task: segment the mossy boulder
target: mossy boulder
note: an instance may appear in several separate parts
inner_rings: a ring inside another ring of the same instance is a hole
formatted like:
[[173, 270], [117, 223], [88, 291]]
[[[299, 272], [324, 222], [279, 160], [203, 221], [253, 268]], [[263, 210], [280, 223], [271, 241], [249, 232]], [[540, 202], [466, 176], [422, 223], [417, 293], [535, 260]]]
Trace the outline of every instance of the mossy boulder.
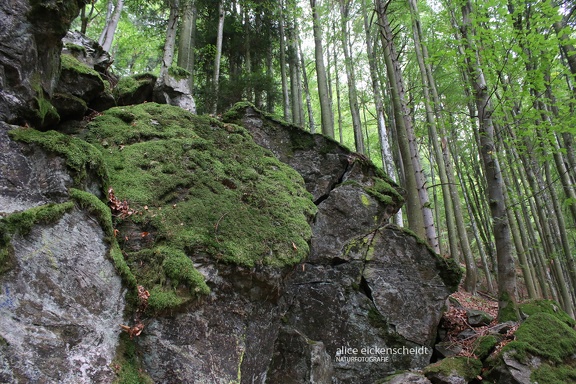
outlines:
[[113, 93], [118, 106], [124, 106], [142, 103], [152, 101], [153, 95], [153, 91], [156, 80], [156, 76], [152, 74], [146, 73], [144, 74], [139, 74], [120, 78], [120, 79], [114, 88]]
[[576, 383], [576, 339], [576, 331], [555, 315], [544, 312], [536, 312], [523, 322], [515, 333], [515, 340], [507, 344], [502, 350], [501, 354], [490, 362], [494, 366], [487, 377], [501, 383], [515, 383], [538, 382], [539, 384]]
[[225, 263], [246, 267], [266, 266], [280, 269], [298, 263], [308, 254], [311, 232], [309, 221], [317, 211], [297, 172], [277, 160], [267, 151], [255, 144], [248, 133], [240, 126], [226, 125], [207, 117], [199, 117], [173, 106], [148, 103], [131, 107], [119, 107], [111, 109], [91, 122], [85, 138], [100, 151], [110, 175], [110, 184], [119, 200], [125, 200], [133, 212], [130, 216], [116, 217], [117, 238], [127, 260], [139, 283], [151, 290], [151, 308], [161, 310], [182, 304], [190, 299], [207, 293], [209, 288], [193, 264]]
[[477, 359], [466, 357], [450, 357], [428, 366], [424, 370], [425, 375], [432, 383], [458, 383], [465, 384], [476, 378], [480, 374], [482, 367], [481, 361]]

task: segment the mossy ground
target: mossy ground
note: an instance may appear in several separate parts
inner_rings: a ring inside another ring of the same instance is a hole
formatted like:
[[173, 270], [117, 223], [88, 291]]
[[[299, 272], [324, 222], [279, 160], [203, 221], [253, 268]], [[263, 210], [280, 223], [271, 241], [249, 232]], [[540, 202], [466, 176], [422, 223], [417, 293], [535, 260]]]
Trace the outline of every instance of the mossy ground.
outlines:
[[[298, 263], [308, 254], [308, 241], [312, 233], [308, 221], [315, 213], [315, 207], [298, 173], [276, 160], [269, 152], [256, 145], [245, 129], [230, 124], [224, 125], [213, 119], [195, 116], [176, 107], [148, 103], [129, 107], [113, 108], [97, 118], [89, 125], [86, 140], [99, 149], [110, 174], [110, 183], [119, 199], [126, 200], [136, 213], [128, 217], [115, 219], [117, 228], [126, 228], [130, 222], [150, 234], [145, 249], [125, 251], [125, 258], [139, 283], [150, 289], [150, 306], [159, 310], [177, 305], [189, 298], [206, 293], [208, 289], [201, 276], [194, 268], [191, 260], [210, 256], [215, 262], [231, 263], [248, 267], [263, 265], [281, 267]], [[127, 239], [128, 233], [119, 233], [120, 244]], [[185, 292], [178, 288], [183, 284], [190, 289]]]
[[128, 335], [123, 333], [120, 337], [120, 341], [116, 353], [116, 357], [111, 366], [116, 373], [117, 377], [113, 382], [113, 384], [152, 384], [155, 382], [143, 371], [137, 351], [137, 347], [134, 341], [129, 338]]
[[576, 321], [570, 317], [567, 313], [562, 310], [560, 305], [552, 300], [548, 300], [540, 299], [538, 300], [531, 300], [523, 303], [519, 305], [520, 311], [524, 314], [530, 316], [536, 313], [541, 313], [539, 312], [547, 313], [555, 317], [559, 320], [565, 323], [571, 327], [576, 327]]

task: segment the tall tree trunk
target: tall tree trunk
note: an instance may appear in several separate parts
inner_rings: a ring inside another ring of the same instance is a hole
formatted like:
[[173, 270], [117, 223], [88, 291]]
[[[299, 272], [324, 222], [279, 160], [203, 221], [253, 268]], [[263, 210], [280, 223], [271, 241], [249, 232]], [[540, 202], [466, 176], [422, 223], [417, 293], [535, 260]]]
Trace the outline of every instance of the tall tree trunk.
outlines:
[[307, 74], [305, 59], [302, 51], [300, 39], [298, 39], [298, 49], [300, 60], [301, 60], [302, 78], [304, 90], [308, 115], [308, 119], [309, 127], [311, 133], [315, 133], [315, 122], [313, 112], [309, 87], [308, 75]]
[[480, 139], [480, 155], [483, 162], [491, 214], [493, 222], [493, 231], [496, 248], [498, 271], [498, 286], [499, 290], [498, 299], [499, 308], [498, 317], [500, 321], [518, 320], [516, 273], [514, 260], [512, 254], [512, 247], [510, 229], [506, 212], [504, 193], [504, 183], [496, 153], [497, 149], [495, 143], [494, 127], [491, 115], [493, 111], [490, 100], [488, 88], [480, 62], [480, 53], [474, 44], [472, 36], [474, 32], [471, 20], [472, 4], [467, 0], [461, 8], [463, 21], [460, 29], [467, 54], [465, 58], [471, 87], [473, 91], [478, 115], [479, 128], [478, 135]]
[[[388, 175], [393, 181], [398, 182], [396, 172], [393, 156], [387, 132], [384, 110], [384, 106], [376, 61], [372, 36], [367, 9], [370, 2], [369, 0], [365, 0], [365, 4], [362, 8], [365, 32], [366, 36], [367, 56], [369, 64], [375, 106], [380, 146], [381, 150], [382, 164]], [[401, 209], [395, 216], [395, 223], [401, 227], [403, 223], [402, 214]]]
[[[418, 8], [415, 0], [408, 0], [411, 12], [413, 32], [413, 37], [415, 45], [415, 51], [421, 77], [424, 104], [425, 108], [429, 134], [432, 145], [434, 159], [438, 167], [440, 181], [444, 202], [445, 216], [448, 234], [450, 254], [459, 263], [459, 252], [458, 248], [459, 240], [459, 232], [457, 231], [454, 210], [454, 206], [452, 202], [445, 162], [436, 127], [436, 117], [432, 105], [430, 90], [434, 80], [428, 76], [425, 61], [424, 53], [425, 47], [422, 41], [422, 36]], [[466, 275], [464, 283], [465, 290], [472, 293], [476, 293], [476, 286], [477, 280], [475, 263], [470, 251], [465, 255], [466, 269]]]
[[385, 61], [388, 75], [395, 118], [398, 141], [403, 163], [405, 183], [407, 192], [407, 215], [410, 228], [421, 237], [426, 238], [429, 244], [438, 253], [439, 247], [433, 220], [433, 214], [429, 204], [426, 183], [421, 166], [414, 132], [404, 98], [404, 87], [401, 72], [397, 60], [397, 56], [393, 42], [393, 36], [383, 2], [381, 0], [377, 0], [376, 4], [380, 27]]
[[288, 120], [290, 116], [290, 108], [288, 82], [288, 76], [286, 72], [287, 63], [286, 56], [286, 37], [285, 28], [284, 5], [284, 1], [282, 0], [280, 2], [279, 29], [280, 37], [280, 63], [281, 79], [282, 89], [283, 111], [283, 119]]
[[318, 90], [320, 102], [322, 133], [329, 137], [334, 138], [334, 123], [331, 102], [331, 95], [329, 94], [328, 85], [324, 63], [321, 24], [317, 2], [316, 0], [310, 0], [313, 20], [313, 28], [315, 51], [316, 74], [317, 76]]
[[116, 4], [113, 3], [113, 0], [109, 0], [108, 7], [108, 11], [106, 19], [106, 24], [99, 38], [98, 42], [102, 47], [105, 51], [109, 52], [111, 48], [114, 37], [121, 14], [124, 4], [124, 0], [116, 0]]
[[194, 77], [196, 34], [196, 23], [197, 15], [196, 0], [186, 0], [183, 9], [179, 36], [178, 59], [177, 63], [179, 67], [183, 68], [190, 72], [189, 83], [190, 91], [193, 92], [194, 84]]
[[213, 100], [211, 112], [215, 115], [218, 109], [219, 89], [219, 83], [221, 60], [222, 53], [223, 35], [225, 15], [223, 0], [220, 0], [218, 6], [218, 17], [219, 17], [217, 33], [216, 52], [214, 62], [214, 67], [212, 83], [213, 89]]
[[169, 16], [165, 42], [162, 63], [160, 71], [159, 79], [160, 83], [163, 83], [169, 69], [172, 65], [174, 57], [175, 50], [178, 20], [179, 18], [179, 0], [171, 0], [170, 5], [170, 12]]
[[343, 50], [347, 78], [349, 106], [352, 118], [355, 146], [356, 152], [361, 153], [365, 153], [364, 142], [357, 94], [355, 74], [349, 47], [348, 18], [349, 0], [340, 0], [341, 32], [340, 36]]

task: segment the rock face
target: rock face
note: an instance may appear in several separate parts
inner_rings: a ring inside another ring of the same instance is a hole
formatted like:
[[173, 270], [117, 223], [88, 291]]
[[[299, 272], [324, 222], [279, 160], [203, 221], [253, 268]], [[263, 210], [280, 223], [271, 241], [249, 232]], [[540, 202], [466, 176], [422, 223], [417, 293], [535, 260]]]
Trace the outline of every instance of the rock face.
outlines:
[[153, 99], [155, 102], [177, 106], [192, 113], [196, 113], [196, 105], [191, 93], [191, 91], [187, 77], [180, 77], [167, 73], [166, 75], [157, 80], [153, 92]]
[[[292, 126], [287, 126], [266, 117], [249, 105], [239, 105], [223, 118], [241, 124], [249, 130], [257, 143], [269, 149], [282, 161], [290, 165], [301, 174], [318, 207], [318, 212], [312, 225], [313, 234], [309, 258], [290, 274], [285, 282], [286, 292], [283, 298], [287, 304], [280, 335], [275, 351], [269, 374], [273, 382], [307, 382], [321, 366], [323, 372], [330, 372], [334, 383], [369, 383], [394, 371], [426, 366], [430, 359], [438, 325], [447, 296], [458, 286], [459, 274], [452, 264], [445, 262], [414, 237], [399, 229], [385, 223], [399, 208], [403, 200], [397, 187], [364, 158], [352, 153], [326, 137], [310, 134]], [[322, 352], [312, 356], [310, 344], [322, 346]], [[290, 366], [300, 366], [298, 375], [290, 374]], [[292, 381], [285, 381], [287, 377], [297, 377]]]
[[[62, 158], [43, 151], [37, 147], [12, 141], [6, 133], [10, 126], [0, 122], [2, 153], [0, 161], [0, 216], [7, 216], [7, 223], [0, 221], [0, 270], [6, 271], [0, 276], [0, 381], [7, 383], [47, 382], [78, 383], [111, 382], [115, 375], [110, 367], [118, 341], [118, 325], [123, 322], [124, 290], [114, 267], [107, 257], [108, 247], [101, 227], [87, 212], [77, 209], [69, 199], [67, 188], [73, 186], [73, 180]], [[18, 216], [19, 212], [28, 212], [29, 216], [21, 216], [20, 220], [11, 220]]]
[[84, 2], [82, 0], [60, 1], [53, 0], [41, 1], [16, 0], [8, 2], [4, 1], [0, 5], [0, 19], [2, 23], [0, 30], [0, 41], [10, 43], [0, 45], [0, 121], [19, 123], [27, 122], [35, 126], [43, 125], [46, 112], [43, 101], [51, 98], [58, 79], [60, 68], [60, 53], [62, 49], [62, 39], [66, 33], [69, 25], [76, 16]]

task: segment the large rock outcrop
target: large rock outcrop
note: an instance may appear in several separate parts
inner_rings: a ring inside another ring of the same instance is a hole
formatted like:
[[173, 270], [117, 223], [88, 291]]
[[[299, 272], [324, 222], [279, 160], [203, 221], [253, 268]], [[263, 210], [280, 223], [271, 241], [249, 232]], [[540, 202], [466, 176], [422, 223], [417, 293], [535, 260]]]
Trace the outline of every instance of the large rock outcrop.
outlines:
[[[282, 357], [274, 360], [270, 372], [271, 382], [305, 382], [311, 378], [321, 359], [310, 352], [309, 344], [293, 342], [298, 338], [322, 345], [330, 362], [324, 371], [333, 371], [332, 378], [340, 383], [369, 383], [396, 370], [423, 367], [430, 361], [439, 321], [448, 295], [457, 287], [460, 275], [454, 264], [446, 261], [428, 249], [422, 241], [400, 229], [388, 224], [388, 220], [399, 208], [403, 201], [399, 188], [366, 159], [349, 151], [332, 140], [320, 135], [313, 135], [298, 128], [273, 120], [247, 104], [239, 104], [223, 117], [229, 121], [241, 124], [249, 130], [257, 143], [269, 149], [282, 161], [290, 165], [302, 175], [308, 190], [313, 194], [318, 210], [313, 223], [310, 256], [287, 278], [284, 299], [287, 305], [279, 340], [288, 339], [288, 345], [277, 341], [275, 354]], [[293, 381], [286, 381], [287, 361], [304, 368]]]
[[60, 69], [60, 54], [63, 46], [62, 39], [66, 33], [70, 24], [84, 4], [84, 0], [58, 1], [54, 0], [40, 1], [17, 0], [9, 2], [5, 1], [0, 3], [0, 19], [2, 23], [0, 30], [0, 63], [0, 121], [41, 126], [54, 121], [49, 100], [52, 96], [58, 80]]
[[[403, 202], [401, 190], [364, 157], [351, 152], [329, 139], [277, 122], [245, 104], [236, 107], [223, 122], [154, 103], [108, 109], [84, 128], [79, 125], [74, 137], [50, 130], [59, 119], [79, 119], [105, 89], [105, 83], [93, 69], [101, 63], [78, 54], [61, 69], [61, 40], [82, 1], [18, 1], [0, 5], [0, 16], [8, 28], [0, 28], [0, 38], [15, 43], [0, 49], [0, 121], [31, 125], [47, 132], [2, 123], [0, 131], [0, 288], [0, 380], [8, 382], [110, 382], [114, 381], [178, 383], [370, 383], [397, 370], [423, 367], [428, 363], [437, 326], [447, 296], [457, 285], [460, 272], [412, 235], [387, 223]], [[72, 72], [78, 58], [91, 68]], [[82, 75], [83, 91], [74, 88], [76, 74]], [[120, 323], [134, 337], [121, 333]]]

